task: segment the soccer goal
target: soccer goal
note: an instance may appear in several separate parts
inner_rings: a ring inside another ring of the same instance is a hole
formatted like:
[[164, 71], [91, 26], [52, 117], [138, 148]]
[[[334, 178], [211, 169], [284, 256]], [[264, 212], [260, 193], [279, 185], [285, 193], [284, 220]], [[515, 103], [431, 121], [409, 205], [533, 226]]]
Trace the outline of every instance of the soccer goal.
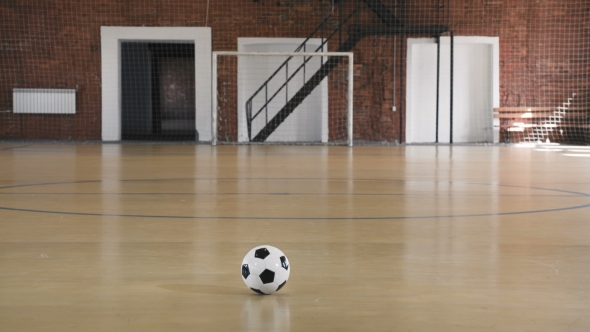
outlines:
[[216, 51], [212, 57], [212, 144], [303, 144], [347, 145], [352, 146], [353, 120], [352, 112], [353, 100], [353, 54], [341, 52], [224, 52]]

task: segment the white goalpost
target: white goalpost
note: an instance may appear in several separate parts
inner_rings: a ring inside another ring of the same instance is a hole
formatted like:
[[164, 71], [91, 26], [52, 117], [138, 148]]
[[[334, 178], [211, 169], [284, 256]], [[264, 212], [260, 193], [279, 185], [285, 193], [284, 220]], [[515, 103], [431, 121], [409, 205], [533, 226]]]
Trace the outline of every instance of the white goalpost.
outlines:
[[214, 51], [212, 55], [212, 104], [211, 115], [212, 145], [223, 144], [300, 144], [353, 145], [353, 52], [252, 52]]

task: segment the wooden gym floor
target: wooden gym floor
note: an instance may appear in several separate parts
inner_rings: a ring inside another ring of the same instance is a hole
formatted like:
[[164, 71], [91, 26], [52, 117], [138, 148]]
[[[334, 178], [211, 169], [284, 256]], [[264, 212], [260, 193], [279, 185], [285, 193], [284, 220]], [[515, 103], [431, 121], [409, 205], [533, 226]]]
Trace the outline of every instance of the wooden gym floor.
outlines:
[[[586, 147], [521, 148], [513, 146], [423, 146], [377, 147], [235, 146], [120, 144], [0, 144], [0, 331], [590, 331], [590, 149]], [[271, 244], [285, 251], [292, 265], [291, 279], [279, 293], [262, 297], [248, 290], [240, 278], [240, 261], [249, 249], [259, 244]]]

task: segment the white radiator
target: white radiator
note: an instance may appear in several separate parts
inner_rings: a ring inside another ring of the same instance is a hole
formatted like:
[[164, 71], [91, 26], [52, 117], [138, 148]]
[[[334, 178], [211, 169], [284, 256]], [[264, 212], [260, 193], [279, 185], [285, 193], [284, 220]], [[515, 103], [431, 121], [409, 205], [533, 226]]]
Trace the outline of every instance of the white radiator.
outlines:
[[76, 114], [76, 89], [13, 89], [13, 113], [44, 114]]

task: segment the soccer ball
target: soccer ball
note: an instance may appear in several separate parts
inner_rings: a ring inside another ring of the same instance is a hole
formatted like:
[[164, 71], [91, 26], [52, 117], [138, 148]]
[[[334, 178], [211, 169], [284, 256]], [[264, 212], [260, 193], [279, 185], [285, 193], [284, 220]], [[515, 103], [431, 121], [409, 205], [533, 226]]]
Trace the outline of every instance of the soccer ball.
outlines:
[[275, 247], [267, 245], [263, 245], [254, 248], [247, 253], [242, 262], [241, 269], [242, 278], [246, 285], [252, 290], [257, 293], [267, 295], [271, 294], [281, 289], [286, 283], [290, 274], [290, 265], [286, 256], [282, 251]]

